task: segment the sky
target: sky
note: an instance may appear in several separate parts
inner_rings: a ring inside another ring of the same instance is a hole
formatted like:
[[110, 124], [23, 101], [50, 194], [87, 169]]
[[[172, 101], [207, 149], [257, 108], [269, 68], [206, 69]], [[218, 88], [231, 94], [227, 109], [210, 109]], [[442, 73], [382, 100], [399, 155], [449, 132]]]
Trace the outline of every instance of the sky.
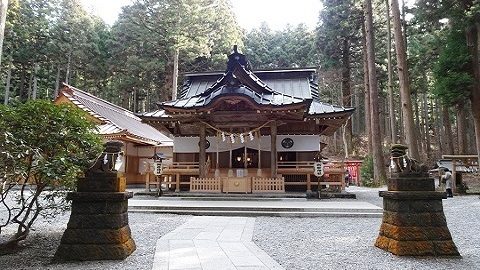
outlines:
[[[277, 30], [283, 29], [287, 24], [296, 25], [300, 23], [304, 23], [311, 29], [315, 28], [322, 5], [320, 0], [231, 0], [236, 17], [240, 26], [248, 30], [259, 27], [262, 22], [267, 22], [270, 28]], [[105, 20], [109, 25], [113, 24], [121, 11], [121, 7], [132, 2], [132, 0], [81, 0], [86, 9], [94, 14], [99, 16]]]

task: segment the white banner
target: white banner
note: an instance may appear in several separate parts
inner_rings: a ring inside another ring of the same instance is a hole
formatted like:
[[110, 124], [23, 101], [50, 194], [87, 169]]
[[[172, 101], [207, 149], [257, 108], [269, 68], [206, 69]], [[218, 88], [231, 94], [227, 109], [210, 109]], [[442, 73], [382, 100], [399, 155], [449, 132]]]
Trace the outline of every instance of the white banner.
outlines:
[[[243, 144], [238, 136], [235, 137], [235, 143], [232, 143], [230, 137], [226, 136], [224, 141], [219, 137], [207, 137], [209, 147], [205, 151], [209, 153], [220, 151], [218, 152], [222, 152], [236, 149], [244, 147], [265, 151], [270, 151], [270, 136], [263, 136], [259, 139], [255, 138], [251, 141], [248, 136], [245, 136]], [[312, 151], [320, 151], [320, 136], [316, 135], [277, 135], [277, 152], [289, 152]], [[199, 153], [199, 137], [174, 137], [174, 142], [173, 153]]]

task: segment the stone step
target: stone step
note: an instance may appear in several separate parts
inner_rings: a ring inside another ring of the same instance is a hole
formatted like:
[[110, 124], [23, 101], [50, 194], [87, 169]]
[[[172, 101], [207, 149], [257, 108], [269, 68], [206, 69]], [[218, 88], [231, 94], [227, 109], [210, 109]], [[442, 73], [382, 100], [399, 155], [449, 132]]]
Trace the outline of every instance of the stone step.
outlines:
[[[201, 199], [206, 199], [215, 198], [219, 200], [238, 200], [239, 198], [248, 200], [249, 199], [273, 199], [296, 198], [306, 198], [305, 192], [266, 193], [216, 193], [205, 193], [197, 192], [199, 193], [189, 192], [164, 192], [160, 198], [182, 198], [192, 199], [196, 198]], [[135, 196], [145, 196], [143, 195], [156, 196], [158, 191], [153, 190], [151, 191], [139, 190], [134, 193]]]
[[143, 213], [150, 213], [173, 214], [194, 215], [217, 216], [246, 216], [251, 217], [262, 216], [285, 217], [347, 217], [370, 218], [382, 218], [382, 212], [363, 212], [335, 211], [311, 211], [313, 212], [305, 211], [257, 211], [233, 210], [202, 210], [192, 209], [188, 210], [172, 209], [149, 209], [129, 208], [129, 212], [134, 213], [138, 212]]
[[356, 208], [341, 208], [319, 207], [286, 207], [264, 206], [246, 207], [248, 206], [192, 206], [170, 205], [135, 205], [133, 206], [129, 206], [129, 211], [138, 210], [174, 211], [215, 211], [242, 212], [240, 211], [249, 212], [276, 212], [280, 213], [285, 212], [332, 212], [355, 213], [382, 213], [382, 209]]

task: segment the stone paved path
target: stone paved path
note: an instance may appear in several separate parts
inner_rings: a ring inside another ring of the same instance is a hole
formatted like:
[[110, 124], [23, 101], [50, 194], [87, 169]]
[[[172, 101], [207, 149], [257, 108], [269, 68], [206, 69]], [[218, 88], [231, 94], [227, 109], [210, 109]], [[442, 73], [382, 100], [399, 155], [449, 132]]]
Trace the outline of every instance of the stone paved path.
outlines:
[[255, 244], [252, 241], [255, 218], [249, 217], [195, 216], [180, 227], [162, 237], [157, 241], [153, 266], [152, 270], [175, 270], [179, 269], [192, 270], [223, 270], [236, 269], [240, 270], [267, 269], [284, 269]]

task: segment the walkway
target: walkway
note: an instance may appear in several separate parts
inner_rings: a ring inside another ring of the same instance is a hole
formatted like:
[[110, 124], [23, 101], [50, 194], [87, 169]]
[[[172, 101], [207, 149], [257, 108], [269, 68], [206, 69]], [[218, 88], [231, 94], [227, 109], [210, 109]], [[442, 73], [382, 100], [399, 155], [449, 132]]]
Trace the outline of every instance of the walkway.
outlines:
[[195, 216], [185, 223], [173, 231], [160, 238], [157, 242], [154, 259], [153, 270], [174, 270], [178, 269], [193, 270], [223, 270], [236, 269], [240, 270], [261, 269], [284, 269], [255, 244], [252, 241], [255, 218], [249, 217], [228, 217], [206, 216]]

